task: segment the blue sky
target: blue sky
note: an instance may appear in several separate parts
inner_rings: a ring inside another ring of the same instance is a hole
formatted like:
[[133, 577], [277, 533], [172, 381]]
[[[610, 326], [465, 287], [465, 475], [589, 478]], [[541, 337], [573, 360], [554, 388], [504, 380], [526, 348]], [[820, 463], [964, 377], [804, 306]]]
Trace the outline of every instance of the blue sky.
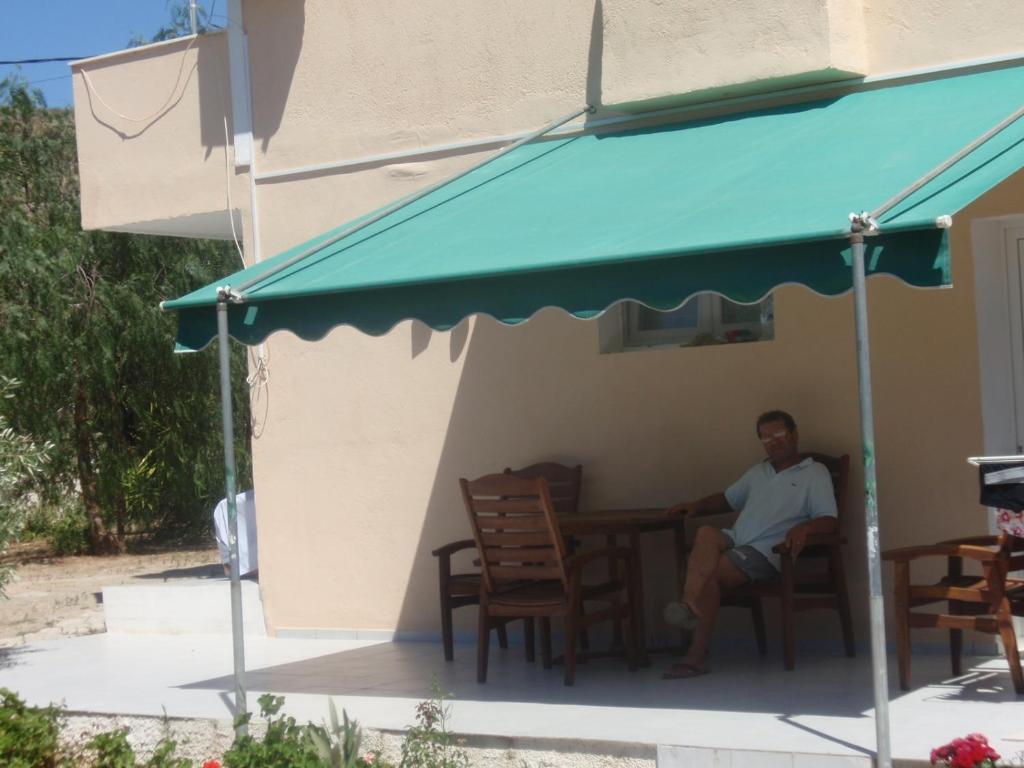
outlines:
[[[71, 56], [86, 56], [107, 53], [128, 47], [129, 41], [136, 35], [148, 40], [170, 20], [174, 0], [0, 0], [0, 60]], [[21, 76], [43, 92], [49, 106], [70, 106], [72, 99], [70, 72], [67, 63], [21, 65]], [[225, 13], [227, 1], [221, 0], [217, 3], [208, 0], [199, 4], [212, 9], [215, 24], [224, 22], [215, 15]], [[0, 79], [18, 67], [0, 65]]]

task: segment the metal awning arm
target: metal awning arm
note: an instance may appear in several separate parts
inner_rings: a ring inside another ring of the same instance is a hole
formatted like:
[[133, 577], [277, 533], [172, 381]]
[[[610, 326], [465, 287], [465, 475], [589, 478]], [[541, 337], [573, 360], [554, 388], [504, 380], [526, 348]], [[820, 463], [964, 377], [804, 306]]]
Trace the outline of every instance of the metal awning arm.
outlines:
[[983, 134], [962, 148], [952, 156], [882, 204], [867, 215], [867, 221], [875, 221], [943, 172], [1024, 116], [1024, 105]]
[[329, 246], [371, 225], [406, 206], [490, 163], [502, 156], [546, 134], [583, 114], [596, 112], [593, 105], [586, 105], [542, 127], [467, 168], [457, 173], [387, 206], [369, 218], [343, 230], [335, 235], [304, 250], [298, 254], [245, 281], [235, 289], [236, 301], [245, 302], [245, 291], [260, 282], [282, 271]]

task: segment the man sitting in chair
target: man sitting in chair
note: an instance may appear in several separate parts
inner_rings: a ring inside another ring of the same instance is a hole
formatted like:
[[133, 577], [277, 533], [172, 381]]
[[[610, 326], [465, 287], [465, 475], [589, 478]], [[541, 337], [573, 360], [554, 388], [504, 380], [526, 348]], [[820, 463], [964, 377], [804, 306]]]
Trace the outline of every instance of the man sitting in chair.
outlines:
[[685, 657], [663, 674], [666, 679], [693, 677], [708, 672], [706, 657], [713, 625], [721, 600], [721, 590], [746, 583], [774, 579], [779, 575], [780, 557], [771, 549], [785, 540], [795, 558], [803, 547], [809, 534], [836, 532], [837, 508], [829, 472], [822, 464], [799, 457], [797, 424], [788, 413], [776, 410], [762, 414], [755, 424], [768, 458], [752, 467], [726, 490], [695, 501], [678, 503], [666, 512], [670, 515], [690, 516], [741, 511], [732, 529], [723, 530], [710, 525], [701, 526], [697, 531], [679, 601], [667, 603], [663, 616], [668, 624], [693, 631], [691, 643]]

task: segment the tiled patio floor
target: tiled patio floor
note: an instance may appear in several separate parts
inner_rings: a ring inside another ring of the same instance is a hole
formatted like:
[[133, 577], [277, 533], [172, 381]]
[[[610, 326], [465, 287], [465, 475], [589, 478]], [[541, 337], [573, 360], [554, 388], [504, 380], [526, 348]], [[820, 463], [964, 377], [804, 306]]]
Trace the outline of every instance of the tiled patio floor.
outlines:
[[[493, 652], [489, 683], [476, 684], [473, 647], [457, 646], [455, 663], [444, 663], [439, 645], [430, 643], [248, 638], [246, 647], [251, 708], [260, 692], [270, 691], [287, 696], [286, 709], [300, 719], [320, 720], [327, 714], [326, 695], [371, 729], [400, 729], [412, 722], [415, 702], [428, 696], [432, 676], [454, 695], [454, 728], [461, 733], [529, 739], [605, 742], [858, 756], [870, 756], [874, 743], [870, 665], [868, 658], [848, 659], [821, 653], [804, 653], [795, 672], [784, 672], [776, 656], [717, 658], [713, 674], [685, 681], [662, 681], [659, 674], [669, 659], [655, 656], [653, 667], [629, 674], [620, 660], [592, 662], [579, 668], [576, 687], [564, 688], [560, 672], [524, 662], [521, 648]], [[62, 700], [71, 711], [224, 719], [230, 717], [231, 640], [223, 635], [160, 636], [100, 634], [11, 649], [0, 660], [0, 685], [18, 691], [34, 704]], [[915, 690], [903, 695], [893, 687], [891, 709], [894, 757], [926, 760], [930, 748], [945, 739], [974, 731], [984, 732], [1007, 758], [1024, 751], [1024, 702], [1015, 697], [1002, 659], [976, 659], [963, 679], [946, 680], [947, 661], [944, 656], [915, 655]]]

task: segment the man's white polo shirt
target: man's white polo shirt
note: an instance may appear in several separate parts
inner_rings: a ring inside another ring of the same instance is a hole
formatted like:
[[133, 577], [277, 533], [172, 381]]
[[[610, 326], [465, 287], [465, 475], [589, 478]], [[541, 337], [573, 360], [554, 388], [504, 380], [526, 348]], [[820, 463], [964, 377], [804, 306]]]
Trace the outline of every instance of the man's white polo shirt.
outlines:
[[776, 569], [780, 569], [780, 557], [771, 549], [784, 540], [787, 533], [794, 525], [819, 517], [837, 517], [837, 508], [830, 474], [825, 466], [808, 457], [799, 463], [778, 473], [767, 459], [752, 467], [737, 481], [725, 491], [726, 499], [732, 508], [741, 512], [733, 528], [722, 531], [738, 546], [751, 545], [766, 557]]

